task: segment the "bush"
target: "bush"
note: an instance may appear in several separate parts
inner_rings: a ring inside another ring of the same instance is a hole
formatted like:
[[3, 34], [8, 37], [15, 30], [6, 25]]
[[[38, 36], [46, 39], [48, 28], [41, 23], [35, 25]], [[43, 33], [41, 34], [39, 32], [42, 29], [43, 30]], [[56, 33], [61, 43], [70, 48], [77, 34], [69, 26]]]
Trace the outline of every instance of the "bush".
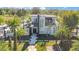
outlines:
[[38, 42], [37, 41], [36, 46], [37, 51], [46, 51], [45, 42]]
[[21, 51], [27, 51], [27, 48], [29, 45], [28, 41], [24, 41], [26, 42], [22, 42], [24, 43], [22, 47], [20, 48], [22, 48]]
[[46, 46], [51, 46], [55, 45], [55, 41], [48, 41], [50, 42], [46, 42]]
[[67, 40], [63, 41], [65, 40], [61, 41], [59, 45], [60, 45], [61, 49], [64, 51], [69, 51], [72, 45], [72, 41]]
[[70, 51], [79, 51], [79, 41], [77, 40], [75, 41], [73, 41], [72, 48], [71, 46]]
[[[12, 46], [10, 50], [9, 43], [6, 39], [6, 41], [2, 40], [0, 40], [0, 51], [13, 51], [13, 42], [15, 42], [11, 40], [11, 46]], [[18, 46], [17, 44], [17, 51], [21, 51], [23, 48], [25, 43], [27, 46], [28, 42], [26, 41], [24, 41], [20, 43], [18, 42], [17, 41]], [[24, 49], [27, 50], [27, 48]]]
[[8, 51], [9, 50], [8, 43], [7, 41], [0, 40], [0, 51]]

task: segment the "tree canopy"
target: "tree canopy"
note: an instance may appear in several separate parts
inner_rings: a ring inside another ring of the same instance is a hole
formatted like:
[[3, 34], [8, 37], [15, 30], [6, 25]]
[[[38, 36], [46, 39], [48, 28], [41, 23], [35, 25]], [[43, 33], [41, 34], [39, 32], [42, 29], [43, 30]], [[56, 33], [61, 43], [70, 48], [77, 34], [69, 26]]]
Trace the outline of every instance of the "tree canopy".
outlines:
[[0, 25], [4, 23], [5, 21], [4, 17], [2, 16], [0, 16]]

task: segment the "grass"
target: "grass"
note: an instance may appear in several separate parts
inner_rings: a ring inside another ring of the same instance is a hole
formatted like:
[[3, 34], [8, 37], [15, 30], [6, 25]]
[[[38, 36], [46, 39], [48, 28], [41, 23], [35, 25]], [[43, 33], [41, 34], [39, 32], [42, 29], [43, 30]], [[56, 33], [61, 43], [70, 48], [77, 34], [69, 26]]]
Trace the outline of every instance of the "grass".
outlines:
[[46, 46], [52, 46], [56, 44], [55, 41], [48, 41], [47, 43], [46, 41]]
[[[12, 48], [10, 49], [8, 41], [0, 40], [0, 51], [13, 51], [13, 41], [11, 41], [12, 43], [11, 44]], [[17, 43], [17, 51], [21, 51], [25, 43], [26, 42], [28, 41], [24, 41], [20, 43]], [[27, 51], [27, 48], [24, 50]]]
[[[24, 44], [28, 42], [29, 41], [25, 40], [20, 43], [18, 43], [17, 47], [17, 51], [22, 51]], [[27, 51], [27, 49], [26, 47], [24, 51]]]
[[8, 43], [7, 41], [0, 40], [0, 51], [8, 51], [9, 50]]
[[24, 44], [24, 42], [21, 43], [17, 45], [18, 47], [17, 46], [17, 51], [21, 51]]
[[46, 42], [38, 42], [36, 43], [36, 47], [37, 51], [46, 51], [46, 49], [47, 51], [46, 46], [52, 46], [56, 44], [55, 41], [50, 41]]
[[[50, 39], [49, 41], [47, 37], [46, 39], [46, 35], [42, 35], [45, 37], [41, 37], [37, 39], [38, 41], [37, 40], [36, 47], [37, 51], [46, 51], [46, 49], [47, 51], [46, 46], [52, 46], [56, 44], [57, 43], [53, 40], [51, 41]], [[49, 35], [49, 37], [54, 37], [51, 35]]]
[[37, 51], [46, 51], [46, 49], [45, 42], [38, 42], [37, 41], [36, 46]]
[[74, 40], [72, 44], [72, 48], [71, 46], [70, 51], [79, 51], [79, 41], [78, 40]]

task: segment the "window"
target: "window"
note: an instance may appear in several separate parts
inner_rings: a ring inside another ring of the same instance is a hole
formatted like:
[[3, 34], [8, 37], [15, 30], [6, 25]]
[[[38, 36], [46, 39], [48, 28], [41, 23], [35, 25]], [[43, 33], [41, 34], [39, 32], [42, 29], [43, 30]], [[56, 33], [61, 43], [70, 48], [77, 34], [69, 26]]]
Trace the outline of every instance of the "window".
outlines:
[[33, 23], [37, 23], [38, 21], [37, 17], [36, 19], [35, 17], [33, 20]]
[[51, 18], [53, 17], [46, 17], [45, 20], [45, 24], [46, 26], [50, 25], [54, 25], [55, 23], [54, 24], [54, 19]]
[[36, 28], [38, 25], [38, 19], [36, 17], [33, 22], [33, 24]]

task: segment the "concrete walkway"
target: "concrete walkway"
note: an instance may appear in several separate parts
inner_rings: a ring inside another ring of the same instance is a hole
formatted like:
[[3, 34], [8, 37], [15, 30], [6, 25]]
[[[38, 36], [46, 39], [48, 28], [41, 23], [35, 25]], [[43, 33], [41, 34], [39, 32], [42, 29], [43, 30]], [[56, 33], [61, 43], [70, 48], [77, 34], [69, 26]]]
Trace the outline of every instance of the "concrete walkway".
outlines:
[[37, 37], [36, 34], [33, 34], [30, 39], [29, 44], [30, 44], [27, 49], [29, 50], [27, 51], [36, 51], [35, 44], [35, 43], [37, 40], [36, 41]]
[[36, 41], [37, 37], [36, 34], [33, 34], [30, 39], [29, 43], [30, 45], [34, 45], [37, 40]]
[[36, 51], [36, 49], [34, 45], [30, 45], [27, 49], [29, 50], [27, 51]]
[[48, 46], [46, 47], [47, 51], [54, 51], [53, 46]]

